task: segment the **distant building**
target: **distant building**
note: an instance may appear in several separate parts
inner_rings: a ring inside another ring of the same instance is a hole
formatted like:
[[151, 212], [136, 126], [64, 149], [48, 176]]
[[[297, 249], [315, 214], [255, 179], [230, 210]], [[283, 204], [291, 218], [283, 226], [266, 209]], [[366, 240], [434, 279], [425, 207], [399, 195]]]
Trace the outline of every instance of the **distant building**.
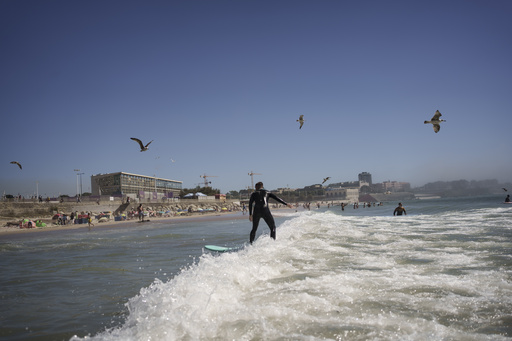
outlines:
[[360, 194], [367, 194], [372, 192], [372, 187], [368, 182], [364, 181], [359, 181], [359, 188]]
[[182, 181], [172, 180], [154, 177], [122, 172], [100, 174], [91, 176], [91, 187], [92, 195], [128, 196], [133, 198], [142, 199], [151, 199], [155, 200], [163, 198], [169, 198], [178, 197], [182, 187]]
[[359, 188], [360, 186], [360, 185], [359, 181], [348, 181], [346, 182], [342, 182], [329, 184], [327, 187], [328, 188]]
[[372, 186], [374, 191], [375, 192], [379, 193], [392, 192], [407, 192], [411, 190], [411, 188], [410, 183], [406, 182], [389, 181], [385, 181], [382, 183], [377, 183]]
[[359, 187], [353, 187], [329, 186], [325, 191], [325, 198], [328, 200], [333, 200], [337, 199], [342, 200], [346, 200], [352, 202], [358, 202], [359, 194]]
[[306, 186], [302, 189], [305, 190], [316, 190], [321, 189], [324, 187], [320, 184], [313, 184], [315, 185]]
[[276, 190], [272, 190], [271, 192], [277, 194], [281, 194], [287, 192], [294, 192], [295, 190], [296, 189], [286, 188], [277, 188]]
[[364, 182], [369, 184], [371, 187], [372, 183], [372, 175], [370, 173], [366, 172], [363, 172], [358, 174], [358, 179], [360, 182]]

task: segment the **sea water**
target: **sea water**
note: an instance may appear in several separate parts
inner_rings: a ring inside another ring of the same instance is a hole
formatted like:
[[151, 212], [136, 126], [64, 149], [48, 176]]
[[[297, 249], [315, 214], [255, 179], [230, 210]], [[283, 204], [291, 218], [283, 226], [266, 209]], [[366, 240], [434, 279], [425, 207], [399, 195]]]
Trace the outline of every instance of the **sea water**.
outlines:
[[[270, 240], [265, 222], [261, 222], [257, 239], [251, 246], [247, 243], [251, 223], [245, 219], [175, 223], [150, 223], [104, 229], [60, 232], [55, 234], [31, 234], [29, 238], [14, 237], [0, 238], [1, 301], [0, 312], [0, 340], [188, 340], [512, 340], [512, 205], [503, 204], [503, 198], [496, 196], [483, 197], [405, 201], [406, 216], [391, 216], [397, 202], [355, 209], [348, 205], [343, 212], [341, 206], [273, 211], [278, 225], [277, 240]], [[205, 244], [243, 247], [235, 253], [212, 253], [202, 249]]]

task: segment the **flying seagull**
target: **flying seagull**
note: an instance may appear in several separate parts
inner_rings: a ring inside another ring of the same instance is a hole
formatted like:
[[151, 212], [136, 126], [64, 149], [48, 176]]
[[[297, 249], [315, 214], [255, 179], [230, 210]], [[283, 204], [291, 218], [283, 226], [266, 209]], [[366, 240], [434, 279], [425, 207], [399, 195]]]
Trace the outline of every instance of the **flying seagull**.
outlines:
[[324, 178], [322, 183], [323, 185], [326, 181], [330, 179], [330, 177], [326, 177], [327, 178]]
[[[505, 191], [509, 191], [505, 188], [501, 188]], [[20, 165], [20, 167], [21, 167], [21, 166]]]
[[436, 111], [434, 115], [430, 121], [424, 121], [425, 124], [433, 124], [433, 128], [436, 134], [440, 129], [440, 123], [443, 122], [447, 122], [444, 120], [440, 120], [441, 114], [438, 109]]
[[16, 161], [12, 161], [9, 163], [18, 165], [19, 168], [22, 169], [22, 165], [18, 162]]
[[140, 146], [141, 152], [149, 150], [148, 149], [148, 147], [151, 142], [153, 142], [153, 140], [148, 143], [145, 145], [143, 144], [141, 140], [132, 137], [131, 140], [137, 141]]
[[301, 129], [303, 125], [305, 120], [304, 119], [304, 115], [300, 115], [299, 120], [298, 118], [297, 122], [300, 122], [300, 126], [299, 129]]

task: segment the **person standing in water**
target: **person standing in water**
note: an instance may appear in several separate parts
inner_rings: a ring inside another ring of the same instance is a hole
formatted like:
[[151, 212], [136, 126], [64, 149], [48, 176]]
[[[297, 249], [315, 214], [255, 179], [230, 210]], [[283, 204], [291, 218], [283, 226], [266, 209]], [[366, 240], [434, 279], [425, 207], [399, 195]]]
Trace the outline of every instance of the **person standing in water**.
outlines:
[[255, 186], [256, 191], [251, 194], [249, 205], [249, 219], [252, 223], [252, 229], [250, 233], [250, 244], [254, 241], [259, 222], [262, 217], [268, 226], [270, 230], [270, 234], [271, 238], [276, 239], [276, 228], [274, 219], [270, 211], [268, 204], [268, 199], [271, 198], [291, 208], [293, 207], [292, 205], [285, 202], [285, 201], [273, 194], [263, 188], [263, 182], [258, 182]]
[[399, 202], [398, 207], [396, 207], [393, 213], [393, 216], [395, 216], [395, 214], [399, 216], [403, 215], [402, 214], [406, 215], [407, 214], [405, 209], [402, 205], [402, 203], [400, 203]]

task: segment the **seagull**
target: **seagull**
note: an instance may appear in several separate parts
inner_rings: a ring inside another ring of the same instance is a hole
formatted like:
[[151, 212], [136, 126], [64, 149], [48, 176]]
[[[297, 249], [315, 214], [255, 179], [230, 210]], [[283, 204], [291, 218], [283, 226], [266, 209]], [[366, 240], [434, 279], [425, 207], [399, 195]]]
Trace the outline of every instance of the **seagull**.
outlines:
[[438, 109], [430, 121], [424, 121], [425, 124], [433, 124], [433, 128], [436, 134], [440, 129], [440, 123], [443, 122], [447, 122], [444, 120], [440, 120], [441, 114]]
[[153, 140], [151, 141], [145, 145], [143, 144], [141, 140], [132, 137], [131, 140], [133, 140], [139, 143], [140, 147], [141, 151], [140, 149], [141, 152], [149, 150], [148, 149], [148, 147], [151, 142], [153, 142]]
[[12, 161], [9, 163], [18, 165], [19, 168], [22, 169], [22, 165], [18, 162], [16, 161]]
[[304, 119], [304, 115], [300, 115], [299, 120], [298, 118], [297, 122], [300, 122], [300, 126], [299, 129], [301, 129], [303, 125], [305, 120]]
[[[505, 188], [501, 188], [505, 191], [509, 191]], [[20, 167], [21, 167], [21, 166], [20, 165]]]
[[322, 183], [323, 185], [326, 181], [330, 179], [330, 177], [326, 177], [327, 178], [324, 178]]

